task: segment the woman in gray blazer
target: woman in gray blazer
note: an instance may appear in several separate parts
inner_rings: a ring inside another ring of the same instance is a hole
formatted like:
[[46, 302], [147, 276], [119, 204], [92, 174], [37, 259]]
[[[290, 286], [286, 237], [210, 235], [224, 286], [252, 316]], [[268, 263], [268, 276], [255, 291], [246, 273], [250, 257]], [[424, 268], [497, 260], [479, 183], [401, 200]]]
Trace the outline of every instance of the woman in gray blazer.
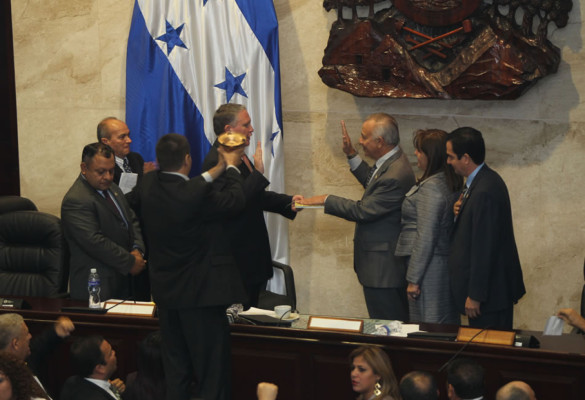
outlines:
[[447, 133], [440, 129], [416, 130], [413, 140], [418, 166], [423, 172], [422, 176], [406, 195], [402, 205], [402, 227], [395, 254], [399, 256], [407, 256], [407, 273], [410, 322], [426, 322], [460, 324], [460, 319], [451, 298], [448, 265], [450, 234], [454, 220], [453, 205], [458, 196], [462, 186], [462, 178], [456, 175], [452, 169], [446, 162], [446, 143]]

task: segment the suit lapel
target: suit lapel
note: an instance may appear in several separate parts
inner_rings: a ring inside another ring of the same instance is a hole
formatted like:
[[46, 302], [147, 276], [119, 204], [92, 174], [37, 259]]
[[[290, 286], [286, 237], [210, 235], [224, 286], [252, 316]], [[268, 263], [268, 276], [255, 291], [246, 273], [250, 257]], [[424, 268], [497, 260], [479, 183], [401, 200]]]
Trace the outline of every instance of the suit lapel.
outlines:
[[393, 155], [380, 166], [375, 172], [366, 188], [366, 192], [368, 190], [367, 189], [373, 186], [372, 184], [381, 176], [387, 171], [391, 164], [397, 160], [402, 154], [402, 150], [400, 148], [397, 153]]
[[460, 218], [465, 208], [465, 206], [468, 202], [471, 196], [474, 189], [477, 185], [477, 184], [481, 179], [487, 170], [488, 166], [484, 164], [484, 166], [480, 169], [475, 177], [472, 182], [470, 186], [464, 194], [460, 208], [459, 213], [455, 218], [455, 222], [457, 222]]

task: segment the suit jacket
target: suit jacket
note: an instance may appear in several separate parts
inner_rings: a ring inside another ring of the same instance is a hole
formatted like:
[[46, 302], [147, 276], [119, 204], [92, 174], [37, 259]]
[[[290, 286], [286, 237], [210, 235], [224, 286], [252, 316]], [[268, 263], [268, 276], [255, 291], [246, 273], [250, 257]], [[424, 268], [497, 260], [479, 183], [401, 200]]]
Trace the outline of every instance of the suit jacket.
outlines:
[[459, 312], [464, 313], [464, 307], [467, 296], [481, 303], [481, 310], [491, 312], [509, 308], [525, 294], [522, 272], [514, 236], [510, 201], [507, 188], [501, 177], [486, 165], [480, 169], [472, 182], [455, 223], [449, 260], [452, 293]]
[[90, 268], [96, 268], [101, 280], [101, 301], [111, 298], [125, 298], [129, 296], [129, 272], [135, 261], [135, 257], [130, 253], [135, 247], [144, 252], [144, 246], [138, 221], [134, 213], [129, 206], [123, 194], [116, 184], [111, 185], [110, 190], [120, 207], [128, 225], [128, 227], [120, 215], [111, 207], [102, 195], [98, 192], [80, 175], [64, 197], [61, 209], [61, 215], [65, 236], [69, 245], [71, 255], [70, 266], [70, 292], [73, 299], [88, 299], [87, 282]]
[[406, 286], [404, 259], [394, 255], [401, 226], [401, 205], [406, 192], [415, 184], [414, 173], [406, 157], [400, 149], [377, 169], [368, 186], [366, 182], [371, 167], [364, 161], [352, 173], [365, 188], [364, 195], [360, 201], [355, 201], [332, 195], [328, 195], [325, 205], [325, 213], [337, 216], [356, 223], [354, 238], [354, 268], [362, 285], [367, 287], [380, 288], [389, 288], [402, 287]]
[[[411, 189], [407, 194], [402, 206], [402, 228], [395, 254], [402, 256], [410, 256], [407, 275], [407, 281], [420, 285], [428, 270], [432, 275], [442, 271], [429, 271], [430, 263], [434, 256], [440, 256], [447, 257], [449, 253], [450, 239], [453, 223], [453, 205], [459, 193], [453, 193], [449, 188], [446, 181], [445, 174], [441, 172], [433, 175]], [[434, 276], [433, 280], [442, 280], [448, 278], [442, 274]]]
[[61, 391], [59, 400], [115, 400], [113, 396], [104, 389], [80, 376], [72, 376], [67, 379]]
[[200, 176], [187, 181], [183, 177], [158, 171], [145, 175], [139, 188], [140, 206], [150, 252], [149, 269], [153, 297], [156, 303], [167, 308], [183, 308], [221, 306], [244, 301], [245, 295], [240, 276], [223, 229], [223, 219], [230, 217], [243, 209], [245, 202], [240, 175], [229, 167], [223, 174], [226, 184], [223, 191], [217, 191]]
[[[144, 161], [142, 157], [139, 153], [134, 152], [130, 152], [127, 156], [129, 166], [133, 173], [138, 173], [138, 180], [142, 179], [144, 165]], [[114, 178], [114, 183], [119, 184], [122, 172], [125, 172], [115, 163]]]
[[[235, 218], [231, 219], [226, 226], [228, 238], [230, 239], [234, 256], [243, 279], [246, 284], [261, 283], [273, 276], [272, 261], [269, 238], [264, 218], [263, 211], [277, 213], [291, 220], [296, 217], [296, 212], [291, 210], [292, 196], [264, 190], [270, 183], [263, 175], [254, 168], [252, 173], [243, 162], [239, 167], [239, 169], [244, 180], [243, 187], [246, 199], [246, 207]], [[206, 171], [216, 165], [218, 157], [216, 141], [205, 158], [201, 170]], [[214, 186], [219, 190], [223, 189], [226, 183], [225, 178], [221, 177], [214, 182]]]

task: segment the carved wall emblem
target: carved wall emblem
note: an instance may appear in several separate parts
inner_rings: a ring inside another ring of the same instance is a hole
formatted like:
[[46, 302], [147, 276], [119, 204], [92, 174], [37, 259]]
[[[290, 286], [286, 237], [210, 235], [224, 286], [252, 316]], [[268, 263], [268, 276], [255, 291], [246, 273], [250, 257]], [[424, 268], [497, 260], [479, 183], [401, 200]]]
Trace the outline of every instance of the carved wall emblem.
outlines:
[[[396, 0], [375, 12], [374, 4], [383, 2], [379, 0], [324, 0], [324, 6], [328, 11], [336, 9], [338, 17], [331, 27], [330, 35], [319, 74], [323, 82], [329, 86], [360, 96], [369, 97], [465, 99], [516, 99], [543, 77], [556, 72], [560, 61], [560, 50], [547, 39], [548, 27], [552, 21], [559, 28], [566, 27], [573, 0], [494, 0], [490, 3], [479, 0]], [[342, 11], [345, 6], [351, 8], [351, 19], [344, 19]]]

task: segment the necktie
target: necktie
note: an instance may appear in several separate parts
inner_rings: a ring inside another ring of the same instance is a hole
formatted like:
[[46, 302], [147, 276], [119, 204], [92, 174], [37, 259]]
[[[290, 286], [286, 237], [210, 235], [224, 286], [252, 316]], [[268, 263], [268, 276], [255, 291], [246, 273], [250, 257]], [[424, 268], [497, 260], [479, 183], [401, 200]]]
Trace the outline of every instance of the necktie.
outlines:
[[132, 171], [129, 165], [128, 161], [129, 160], [125, 157], [123, 161], [123, 168], [124, 172], [128, 173], [132, 173]]
[[122, 400], [122, 398], [119, 391], [118, 390], [115, 386], [110, 384], [110, 389], [114, 395], [117, 400]]
[[253, 168], [249, 159], [245, 153], [242, 157], [242, 160], [252, 174], [253, 171]]
[[366, 187], [370, 182], [370, 181], [374, 175], [375, 172], [377, 168], [376, 164], [374, 164], [374, 166], [370, 169], [366, 182]]
[[104, 197], [110, 206], [115, 212], [118, 215], [124, 219], [120, 213], [120, 212], [115, 203], [109, 194], [109, 191], [107, 190], [103, 190], [105, 191], [102, 191]]

